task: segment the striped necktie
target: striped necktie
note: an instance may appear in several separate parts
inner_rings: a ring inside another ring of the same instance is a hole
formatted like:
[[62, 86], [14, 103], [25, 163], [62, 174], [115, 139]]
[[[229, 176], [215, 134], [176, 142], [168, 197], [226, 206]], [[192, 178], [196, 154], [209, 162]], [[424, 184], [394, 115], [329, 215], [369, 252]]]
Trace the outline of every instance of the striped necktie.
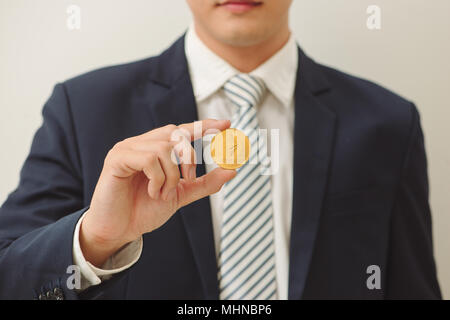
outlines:
[[225, 300], [277, 299], [273, 221], [273, 214], [270, 176], [263, 173], [268, 164], [265, 141], [259, 137], [259, 128], [256, 107], [261, 101], [266, 90], [263, 80], [247, 74], [239, 74], [230, 79], [224, 86], [224, 92], [233, 104], [237, 107], [230, 126], [245, 133], [250, 138], [250, 157], [248, 162], [238, 169], [236, 177], [223, 186], [224, 202], [221, 230], [221, 238], [219, 260], [219, 273], [220, 299]]

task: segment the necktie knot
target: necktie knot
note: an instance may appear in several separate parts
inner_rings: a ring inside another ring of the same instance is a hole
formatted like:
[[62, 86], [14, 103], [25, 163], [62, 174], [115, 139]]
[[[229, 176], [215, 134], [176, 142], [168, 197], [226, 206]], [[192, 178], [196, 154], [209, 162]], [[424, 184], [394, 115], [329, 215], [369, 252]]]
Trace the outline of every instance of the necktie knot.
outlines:
[[247, 107], [256, 107], [262, 100], [264, 96], [266, 91], [266, 87], [262, 79], [252, 75], [246, 74], [237, 74], [226, 82], [224, 86], [224, 90], [226, 95], [234, 104], [240, 108], [244, 106]]

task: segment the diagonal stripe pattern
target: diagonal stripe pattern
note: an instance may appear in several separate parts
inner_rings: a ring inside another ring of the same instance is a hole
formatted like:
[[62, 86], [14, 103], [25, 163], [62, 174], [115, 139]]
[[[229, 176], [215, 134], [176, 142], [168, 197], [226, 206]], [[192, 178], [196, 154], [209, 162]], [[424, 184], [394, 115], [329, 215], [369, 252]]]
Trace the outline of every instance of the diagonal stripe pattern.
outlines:
[[232, 120], [231, 127], [242, 131], [250, 138], [250, 160], [238, 170], [235, 178], [224, 185], [224, 201], [219, 259], [219, 269], [218, 276], [220, 288], [220, 299], [225, 300], [277, 299], [277, 294], [275, 264], [275, 254], [273, 228], [273, 214], [270, 176], [262, 174], [268, 160], [264, 151], [266, 146], [264, 141], [258, 137], [259, 126], [256, 113], [256, 107], [261, 101], [265, 93], [266, 89], [263, 81], [249, 74], [238, 74], [229, 80], [223, 87], [225, 94], [237, 108]]

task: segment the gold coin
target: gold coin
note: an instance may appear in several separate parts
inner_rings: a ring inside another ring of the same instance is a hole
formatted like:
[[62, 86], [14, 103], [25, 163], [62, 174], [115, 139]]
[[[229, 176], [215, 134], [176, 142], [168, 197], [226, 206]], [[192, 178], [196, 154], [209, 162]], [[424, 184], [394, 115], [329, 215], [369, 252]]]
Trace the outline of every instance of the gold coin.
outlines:
[[235, 170], [245, 164], [248, 161], [250, 153], [250, 143], [249, 139], [242, 131], [232, 128], [223, 131], [214, 136], [211, 143], [211, 155], [216, 164], [225, 169]]

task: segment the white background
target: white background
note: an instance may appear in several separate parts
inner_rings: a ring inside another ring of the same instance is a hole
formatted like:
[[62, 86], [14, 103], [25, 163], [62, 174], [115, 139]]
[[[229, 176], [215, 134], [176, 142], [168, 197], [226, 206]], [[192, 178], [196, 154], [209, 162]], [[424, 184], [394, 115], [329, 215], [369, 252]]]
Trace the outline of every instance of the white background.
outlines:
[[[98, 67], [135, 60], [156, 54], [168, 46], [186, 29], [191, 19], [185, 0], [156, 1], [152, 0], [38, 0], [0, 0], [0, 203], [16, 187], [21, 166], [28, 152], [33, 135], [41, 122], [41, 109], [55, 83]], [[381, 84], [415, 102], [421, 113], [428, 153], [435, 248], [440, 283], [446, 298], [450, 298], [450, 136], [448, 126], [450, 115], [450, 0], [294, 0], [291, 16], [291, 27], [303, 49], [317, 61]], [[371, 31], [366, 28], [366, 8], [374, 3], [382, 8], [382, 30]], [[66, 26], [67, 15], [66, 10], [71, 3], [81, 7], [81, 30], [70, 31]]]

